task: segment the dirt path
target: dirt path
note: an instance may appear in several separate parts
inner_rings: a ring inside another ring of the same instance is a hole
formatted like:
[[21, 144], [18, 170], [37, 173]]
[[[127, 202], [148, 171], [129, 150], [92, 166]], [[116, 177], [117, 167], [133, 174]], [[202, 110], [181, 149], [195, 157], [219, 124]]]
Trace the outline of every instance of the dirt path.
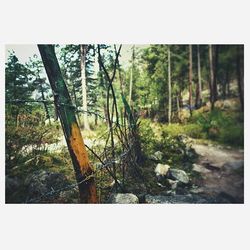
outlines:
[[200, 181], [196, 181], [199, 188], [197, 192], [200, 192], [214, 197], [220, 195], [224, 196], [234, 202], [240, 203], [244, 202], [244, 177], [243, 173], [244, 163], [244, 150], [228, 149], [220, 147], [222, 146], [203, 145], [194, 143], [192, 147], [193, 147], [196, 152], [199, 156], [198, 160], [194, 166], [194, 171], [199, 172], [202, 177]]

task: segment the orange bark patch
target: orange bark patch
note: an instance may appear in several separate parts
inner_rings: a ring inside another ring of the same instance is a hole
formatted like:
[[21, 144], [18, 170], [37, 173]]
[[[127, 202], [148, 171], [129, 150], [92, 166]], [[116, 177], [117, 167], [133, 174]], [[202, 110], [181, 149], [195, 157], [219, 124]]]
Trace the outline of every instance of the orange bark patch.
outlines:
[[89, 162], [89, 160], [85, 145], [79, 128], [77, 124], [75, 123], [73, 123], [71, 129], [71, 131], [70, 144], [75, 155], [79, 163], [82, 174], [87, 173], [85, 172], [90, 172], [91, 168]]
[[90, 194], [89, 196], [88, 203], [97, 203], [97, 197], [96, 186], [93, 180], [92, 183], [90, 185], [89, 190]]

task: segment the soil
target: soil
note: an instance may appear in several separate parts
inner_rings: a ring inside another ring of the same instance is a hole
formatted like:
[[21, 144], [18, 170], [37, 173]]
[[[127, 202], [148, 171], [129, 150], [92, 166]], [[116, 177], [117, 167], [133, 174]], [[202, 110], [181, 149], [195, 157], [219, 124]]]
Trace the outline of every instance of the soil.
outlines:
[[215, 197], [218, 196], [223, 196], [228, 199], [233, 203], [244, 203], [244, 173], [243, 169], [244, 161], [244, 151], [237, 149], [229, 149], [221, 146], [205, 145], [198, 144], [194, 143], [192, 147], [199, 156], [196, 163], [200, 165], [200, 167], [210, 171], [200, 171], [200, 178], [196, 178], [196, 183], [199, 187], [199, 191], [204, 194]]

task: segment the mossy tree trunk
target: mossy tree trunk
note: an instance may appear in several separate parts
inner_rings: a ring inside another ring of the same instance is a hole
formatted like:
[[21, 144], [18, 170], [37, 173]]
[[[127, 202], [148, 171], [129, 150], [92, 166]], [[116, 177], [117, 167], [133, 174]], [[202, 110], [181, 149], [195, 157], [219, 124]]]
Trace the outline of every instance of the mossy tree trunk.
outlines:
[[97, 203], [96, 187], [92, 168], [89, 161], [87, 152], [84, 143], [76, 118], [73, 105], [67, 88], [61, 73], [57, 58], [54, 49], [54, 45], [38, 45], [38, 46], [42, 59], [54, 96], [55, 106], [61, 123], [68, 148], [72, 161], [79, 189], [80, 195], [80, 199], [82, 203]]

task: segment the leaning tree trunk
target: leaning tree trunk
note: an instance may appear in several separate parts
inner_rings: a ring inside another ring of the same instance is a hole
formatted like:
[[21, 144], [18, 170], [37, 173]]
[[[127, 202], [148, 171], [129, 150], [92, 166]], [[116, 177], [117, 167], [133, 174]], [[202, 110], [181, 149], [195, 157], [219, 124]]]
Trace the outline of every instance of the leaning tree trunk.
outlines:
[[88, 116], [87, 97], [87, 93], [86, 76], [86, 69], [85, 65], [86, 61], [87, 45], [80, 45], [80, 49], [81, 65], [81, 77], [82, 89], [82, 93], [83, 111], [83, 117], [84, 127], [86, 130], [90, 130], [89, 124], [88, 121]]
[[171, 103], [172, 105], [171, 91], [172, 93], [171, 88], [171, 59], [170, 44], [168, 47], [168, 122], [170, 125], [171, 121], [171, 114], [172, 110]]
[[88, 156], [80, 130], [75, 116], [74, 107], [72, 104], [69, 93], [61, 73], [60, 69], [55, 53], [53, 45], [38, 45], [38, 46], [42, 59], [51, 87], [53, 92], [55, 105], [59, 116], [62, 127], [72, 161], [79, 189], [80, 195], [80, 199], [82, 203], [97, 203], [96, 187], [92, 168], [89, 161]]
[[192, 65], [192, 45], [189, 45], [189, 101], [190, 115], [192, 115], [192, 83], [193, 79], [191, 78], [193, 78], [192, 74], [193, 76]]

